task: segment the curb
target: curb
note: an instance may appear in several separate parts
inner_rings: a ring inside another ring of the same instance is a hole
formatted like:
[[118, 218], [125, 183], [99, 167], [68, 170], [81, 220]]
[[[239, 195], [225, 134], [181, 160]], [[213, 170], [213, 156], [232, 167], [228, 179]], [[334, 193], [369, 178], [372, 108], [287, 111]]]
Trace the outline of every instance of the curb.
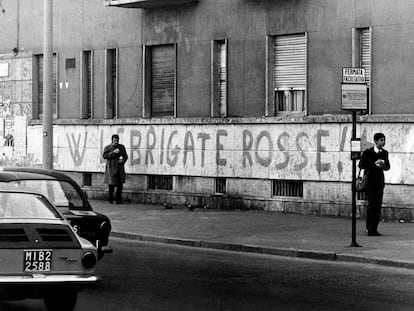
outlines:
[[388, 259], [362, 256], [349, 254], [339, 254], [331, 252], [305, 250], [254, 246], [242, 244], [238, 244], [186, 239], [152, 236], [126, 232], [111, 232], [111, 237], [137, 241], [158, 243], [178, 245], [192, 247], [205, 248], [241, 252], [280, 256], [321, 260], [370, 264], [392, 267], [414, 269], [414, 263]]

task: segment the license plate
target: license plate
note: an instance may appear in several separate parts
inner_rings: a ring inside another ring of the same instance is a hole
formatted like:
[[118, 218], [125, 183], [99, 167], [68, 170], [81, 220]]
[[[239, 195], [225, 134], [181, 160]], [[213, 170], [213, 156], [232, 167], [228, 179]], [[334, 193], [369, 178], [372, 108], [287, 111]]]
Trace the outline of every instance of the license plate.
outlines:
[[51, 271], [52, 251], [53, 250], [25, 250], [24, 253], [24, 271], [31, 272], [44, 272]]

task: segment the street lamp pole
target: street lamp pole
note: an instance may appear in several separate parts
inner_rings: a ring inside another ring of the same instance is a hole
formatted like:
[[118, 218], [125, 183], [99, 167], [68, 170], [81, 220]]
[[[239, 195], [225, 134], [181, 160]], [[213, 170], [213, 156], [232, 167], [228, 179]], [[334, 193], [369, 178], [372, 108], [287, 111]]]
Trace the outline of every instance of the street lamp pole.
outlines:
[[53, 169], [53, 103], [53, 71], [53, 0], [44, 0], [44, 19], [43, 58], [44, 62], [43, 75], [43, 145], [43, 167], [49, 169]]

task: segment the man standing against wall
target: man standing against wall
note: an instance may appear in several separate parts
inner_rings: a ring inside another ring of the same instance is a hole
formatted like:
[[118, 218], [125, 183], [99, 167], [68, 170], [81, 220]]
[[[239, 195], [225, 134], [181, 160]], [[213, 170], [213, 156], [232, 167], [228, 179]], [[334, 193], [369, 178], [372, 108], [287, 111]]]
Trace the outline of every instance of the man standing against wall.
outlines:
[[115, 200], [116, 204], [122, 204], [122, 198], [123, 184], [125, 181], [125, 170], [124, 165], [128, 158], [126, 151], [125, 146], [119, 143], [119, 135], [113, 134], [111, 140], [112, 140], [111, 144], [106, 146], [103, 153], [103, 158], [106, 159], [106, 165], [104, 177], [104, 182], [109, 185], [109, 202], [112, 203], [114, 202], [114, 191], [116, 187], [116, 193]]
[[367, 197], [368, 201], [366, 223], [366, 229], [368, 236], [378, 236], [382, 235], [377, 230], [381, 214], [381, 210], [383, 197], [383, 190], [385, 185], [384, 176], [384, 171], [390, 170], [390, 165], [388, 157], [388, 152], [383, 148], [385, 145], [385, 135], [382, 133], [374, 133], [374, 146], [365, 150], [359, 163], [359, 167], [365, 170], [365, 172], [368, 176], [368, 182]]

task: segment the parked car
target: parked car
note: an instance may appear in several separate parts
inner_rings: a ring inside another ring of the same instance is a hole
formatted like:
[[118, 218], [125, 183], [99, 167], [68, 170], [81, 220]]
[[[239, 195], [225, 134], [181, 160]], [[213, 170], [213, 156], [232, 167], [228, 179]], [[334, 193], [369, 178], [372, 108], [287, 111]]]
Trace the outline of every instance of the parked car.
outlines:
[[0, 183], [0, 300], [44, 299], [45, 305], [49, 311], [72, 311], [76, 304], [78, 292], [86, 287], [95, 285], [101, 280], [95, 273], [97, 259], [97, 251], [95, 246], [85, 239], [76, 234], [72, 227], [52, 203], [44, 195], [19, 186]]
[[112, 249], [108, 245], [111, 228], [111, 223], [109, 218], [105, 215], [95, 212], [92, 208], [86, 194], [74, 180], [66, 174], [57, 171], [37, 168], [17, 167], [2, 167], [0, 170], [0, 182], [14, 183], [32, 189], [45, 195], [59, 210], [80, 236], [86, 239], [96, 246], [98, 250], [98, 260], [102, 258], [105, 253], [111, 253]]

